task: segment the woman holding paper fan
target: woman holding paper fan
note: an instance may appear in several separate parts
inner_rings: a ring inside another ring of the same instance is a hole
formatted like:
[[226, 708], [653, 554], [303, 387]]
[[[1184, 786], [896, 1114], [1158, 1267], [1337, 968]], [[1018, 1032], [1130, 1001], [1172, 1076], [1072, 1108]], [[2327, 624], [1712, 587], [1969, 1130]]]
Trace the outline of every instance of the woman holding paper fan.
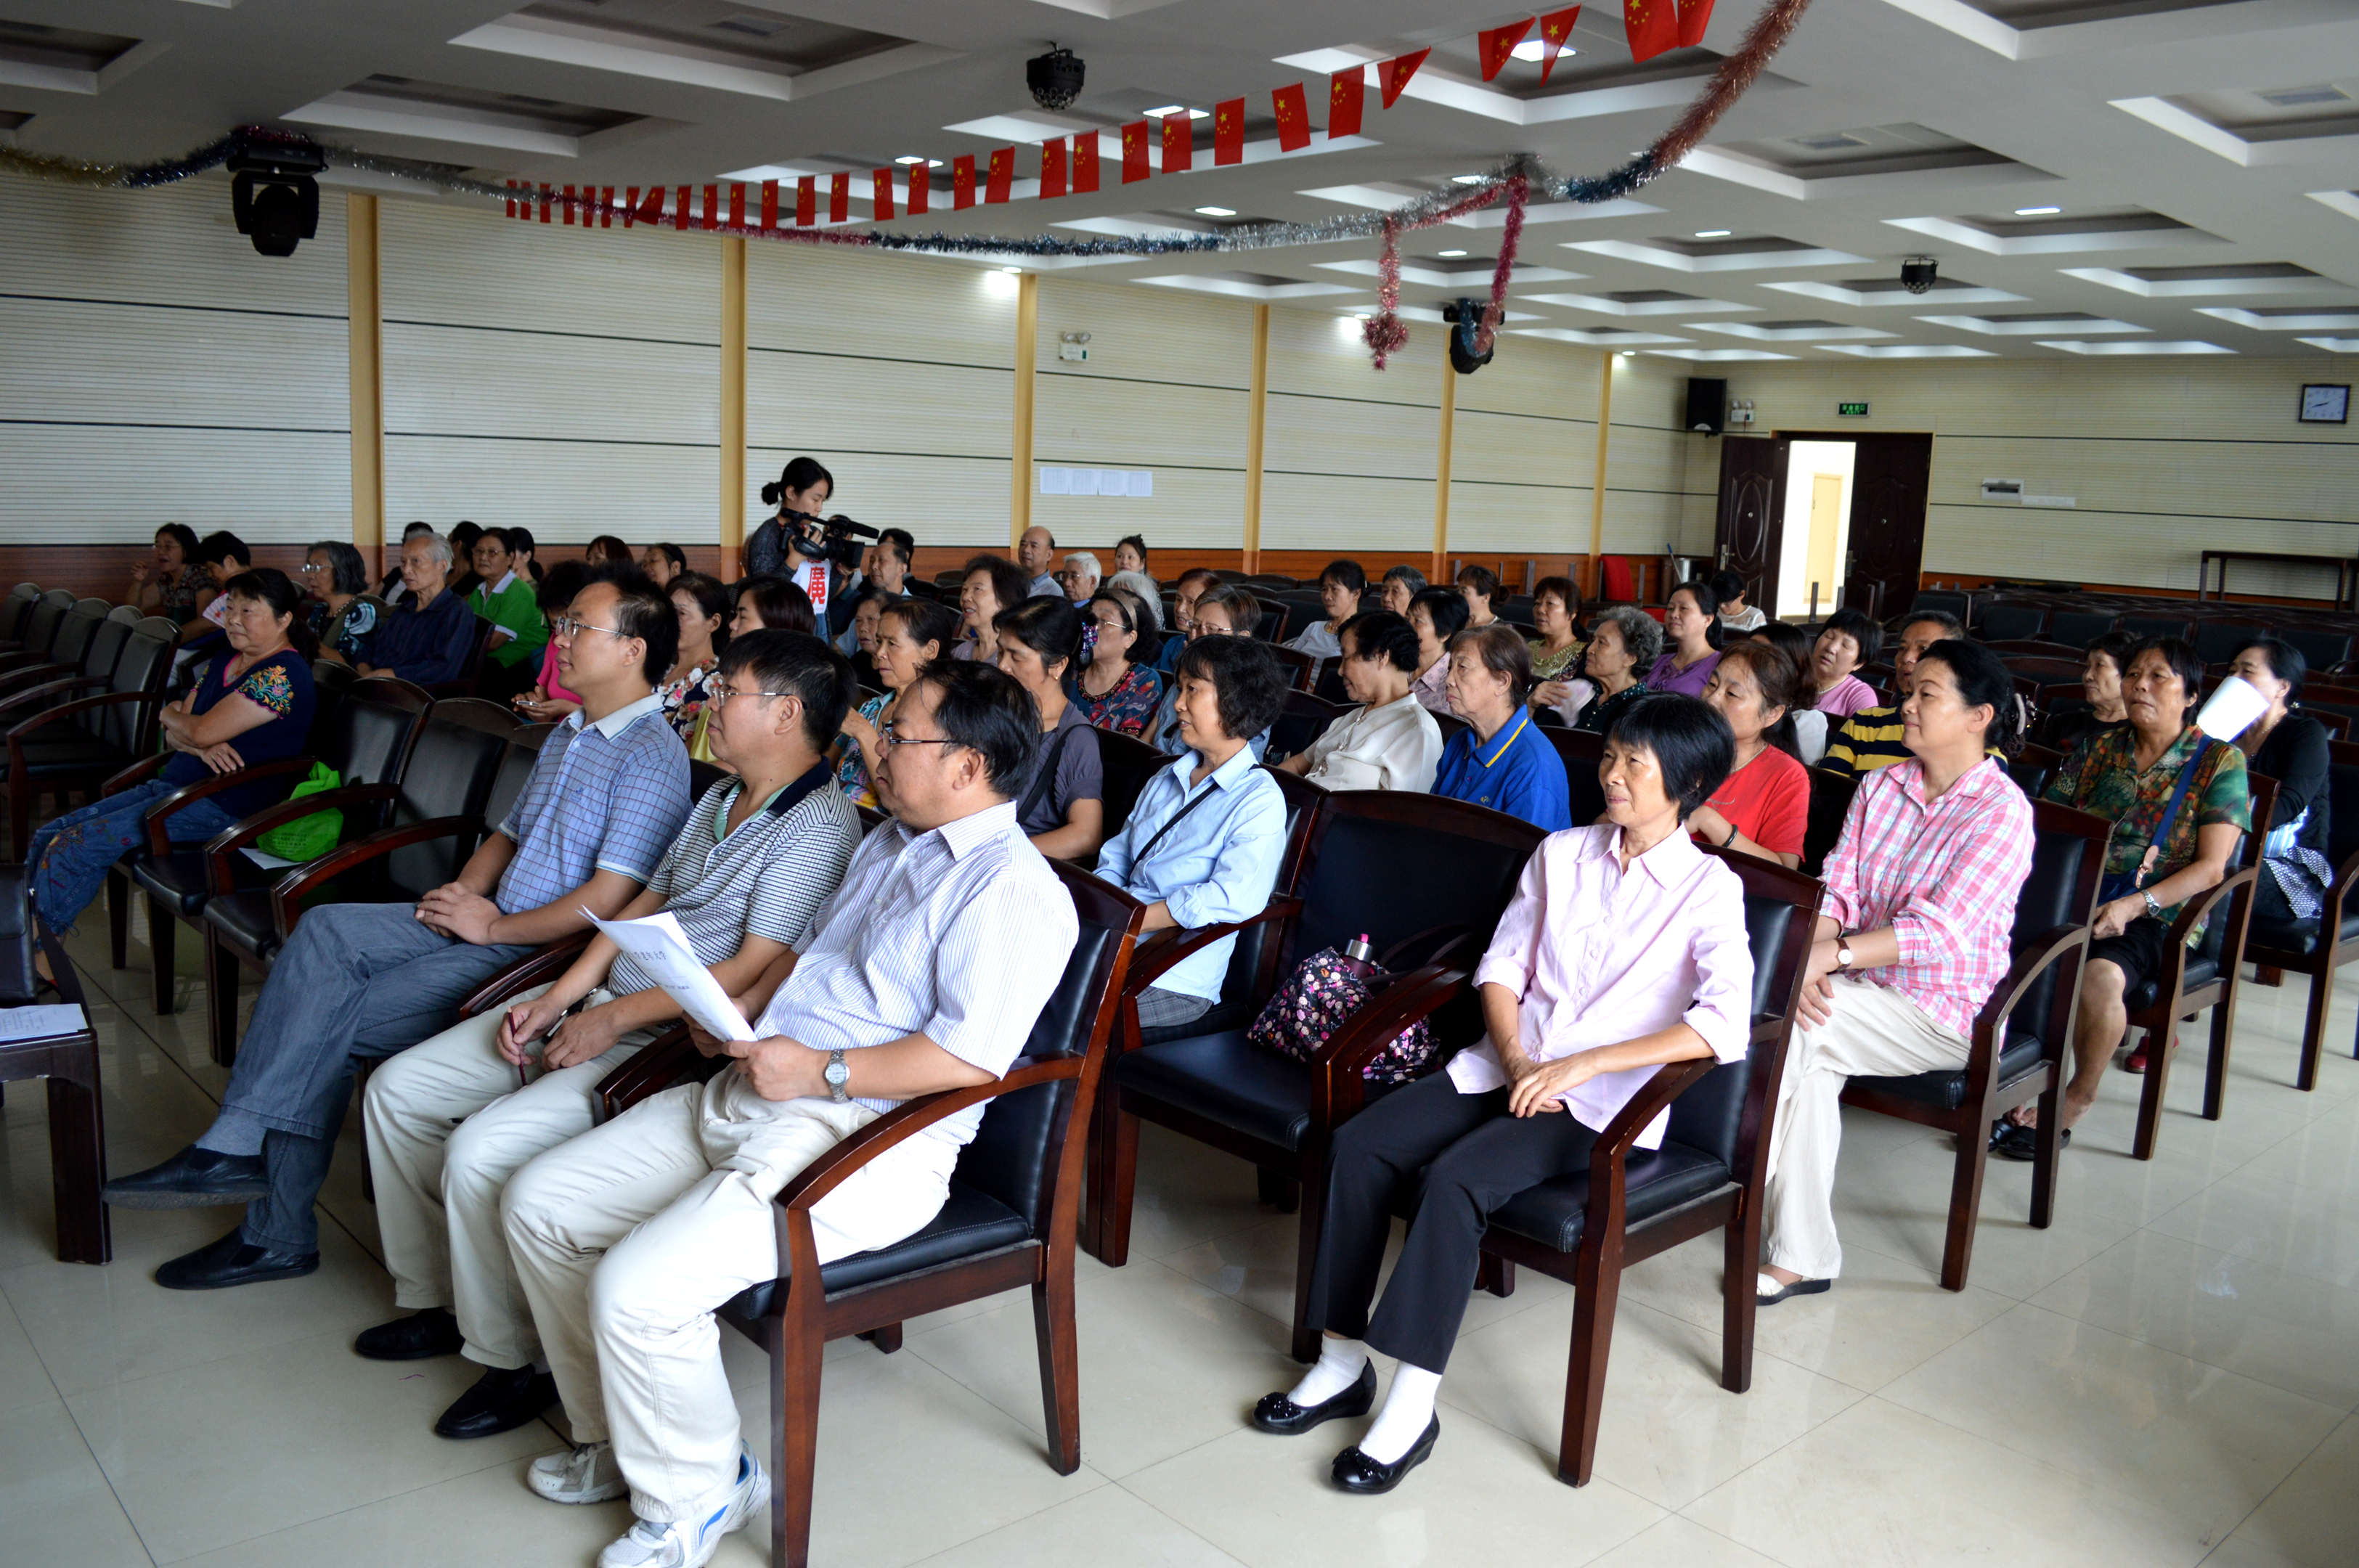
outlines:
[[2278, 781], [2272, 819], [2267, 825], [2262, 875], [2255, 889], [2253, 915], [2256, 920], [2288, 922], [2316, 920], [2324, 906], [2335, 872], [2327, 852], [2331, 842], [2330, 737], [2323, 724], [2295, 708], [2307, 670], [2301, 652], [2277, 637], [2260, 637], [2236, 651], [2229, 670], [2268, 704], [2236, 740], [2251, 771]]

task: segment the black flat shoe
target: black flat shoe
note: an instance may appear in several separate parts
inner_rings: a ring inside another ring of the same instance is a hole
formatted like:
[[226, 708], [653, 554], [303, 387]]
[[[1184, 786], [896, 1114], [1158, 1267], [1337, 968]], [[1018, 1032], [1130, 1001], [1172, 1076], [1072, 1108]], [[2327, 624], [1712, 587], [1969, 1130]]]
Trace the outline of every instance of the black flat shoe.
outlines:
[[108, 1182], [103, 1191], [103, 1201], [113, 1207], [162, 1209], [249, 1203], [268, 1195], [268, 1184], [263, 1157], [229, 1155], [191, 1145], [155, 1167]]
[[454, 1316], [449, 1308], [432, 1307], [363, 1331], [355, 1339], [354, 1349], [363, 1357], [385, 1361], [401, 1361], [426, 1358], [459, 1353], [464, 1342], [456, 1327]]
[[[2037, 1159], [2038, 1131], [2037, 1128], [2011, 1122], [2004, 1122], [1995, 1128], [1989, 1146], [1989, 1153], [2017, 1162], [2030, 1162]], [[2069, 1147], [2072, 1137], [2072, 1130], [2067, 1128], [2060, 1133], [2059, 1149]]]
[[1758, 1288], [1760, 1281], [1772, 1278], [1765, 1273], [1756, 1276], [1756, 1306], [1765, 1306], [1777, 1303], [1790, 1297], [1826, 1292], [1832, 1288], [1832, 1280], [1804, 1280], [1787, 1284], [1773, 1291], [1764, 1291]]
[[241, 1231], [234, 1229], [213, 1243], [160, 1265], [154, 1273], [155, 1282], [166, 1289], [183, 1291], [220, 1289], [312, 1274], [320, 1265], [320, 1254], [274, 1250], [244, 1243]]
[[438, 1418], [433, 1430], [441, 1437], [461, 1440], [486, 1437], [513, 1430], [536, 1420], [558, 1401], [553, 1376], [527, 1368], [511, 1370], [489, 1369]]
[[1394, 1489], [1409, 1471], [1428, 1459], [1436, 1443], [1440, 1430], [1438, 1414], [1408, 1452], [1394, 1464], [1385, 1465], [1374, 1460], [1356, 1445], [1341, 1452], [1333, 1462], [1332, 1478], [1337, 1488], [1360, 1495], [1378, 1495]]
[[1285, 1391], [1267, 1394], [1257, 1402], [1250, 1420], [1258, 1430], [1284, 1435], [1300, 1434], [1329, 1420], [1364, 1415], [1373, 1407], [1375, 1387], [1375, 1375], [1372, 1360], [1364, 1364], [1362, 1374], [1349, 1388], [1327, 1400], [1308, 1408], [1299, 1405]]

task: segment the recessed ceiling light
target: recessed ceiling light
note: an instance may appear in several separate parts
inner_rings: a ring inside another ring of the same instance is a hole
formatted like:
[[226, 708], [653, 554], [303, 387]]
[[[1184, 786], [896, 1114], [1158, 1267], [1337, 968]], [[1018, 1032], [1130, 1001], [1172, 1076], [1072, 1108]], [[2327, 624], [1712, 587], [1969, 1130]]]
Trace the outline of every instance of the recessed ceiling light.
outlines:
[[1184, 114], [1192, 120], [1209, 117], [1208, 112], [1174, 104], [1147, 109], [1143, 112], [1146, 116], [1153, 118], [1162, 118]]
[[2033, 217], [2060, 214], [2061, 208], [2058, 206], [2038, 206], [2018, 209], [2015, 210], [2015, 215], [2022, 217]]
[[1696, 238], [1708, 240], [1730, 237], [1733, 232], [1725, 229], [1714, 229], [1716, 230], [1699, 231], [1694, 233]]
[[1365, 321], [1371, 319], [1370, 312], [1354, 312], [1353, 317], [1354, 320]]
[[1624, 358], [1630, 358], [1635, 357], [1636, 351], [1630, 350], [1617, 351], [1617, 357]]
[[1023, 269], [1016, 265], [1005, 265], [1000, 270], [1004, 273], [1011, 275], [1020, 275]]
[[897, 157], [895, 161], [897, 165], [905, 167], [928, 164], [929, 160], [924, 157], [912, 155]]
[[[1511, 52], [1514, 59], [1536, 63], [1543, 59], [1546, 52], [1544, 41], [1536, 38], [1518, 43]], [[1560, 56], [1570, 57], [1579, 52], [1569, 44], [1560, 49]]]
[[1484, 183], [1487, 177], [1478, 174], [1469, 174], [1451, 177], [1451, 182], [1462, 185], [1478, 185]]
[[1448, 249], [1436, 253], [1443, 258], [1459, 258], [1467, 255], [1467, 251], [1463, 249]]
[[1235, 210], [1219, 206], [1199, 206], [1193, 210], [1197, 214], [1217, 218], [1223, 218], [1236, 216]]

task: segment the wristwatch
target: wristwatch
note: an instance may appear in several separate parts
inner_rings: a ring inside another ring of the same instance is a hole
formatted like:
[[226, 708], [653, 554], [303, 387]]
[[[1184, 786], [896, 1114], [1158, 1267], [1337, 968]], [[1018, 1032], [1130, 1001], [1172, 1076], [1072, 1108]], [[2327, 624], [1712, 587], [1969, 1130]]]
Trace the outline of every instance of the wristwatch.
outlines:
[[850, 1098], [846, 1090], [850, 1075], [843, 1047], [829, 1051], [829, 1060], [822, 1076], [829, 1087], [830, 1097], [834, 1103], [846, 1103]]
[[1852, 967], [1854, 961], [1854, 953], [1846, 941], [1839, 940], [1836, 955], [1836, 966], [1839, 969], [1847, 970]]
[[2163, 914], [2163, 908], [2149, 892], [2142, 889], [2139, 893], [2144, 902], [2145, 911], [2147, 916], [2159, 920]]

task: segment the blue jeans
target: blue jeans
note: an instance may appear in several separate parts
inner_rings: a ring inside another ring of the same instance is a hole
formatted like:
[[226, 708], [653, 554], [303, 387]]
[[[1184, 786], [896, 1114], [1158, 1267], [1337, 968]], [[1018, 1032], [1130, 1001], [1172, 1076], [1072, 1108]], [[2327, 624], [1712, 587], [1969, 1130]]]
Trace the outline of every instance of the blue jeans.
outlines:
[[[71, 930], [82, 912], [98, 896], [109, 869], [126, 852], [147, 842], [145, 817], [149, 809], [182, 786], [151, 780], [66, 814], [37, 828], [29, 840], [27, 859], [35, 908], [50, 929], [62, 935]], [[167, 818], [167, 832], [173, 844], [204, 843], [236, 821], [209, 798], [194, 801]]]

